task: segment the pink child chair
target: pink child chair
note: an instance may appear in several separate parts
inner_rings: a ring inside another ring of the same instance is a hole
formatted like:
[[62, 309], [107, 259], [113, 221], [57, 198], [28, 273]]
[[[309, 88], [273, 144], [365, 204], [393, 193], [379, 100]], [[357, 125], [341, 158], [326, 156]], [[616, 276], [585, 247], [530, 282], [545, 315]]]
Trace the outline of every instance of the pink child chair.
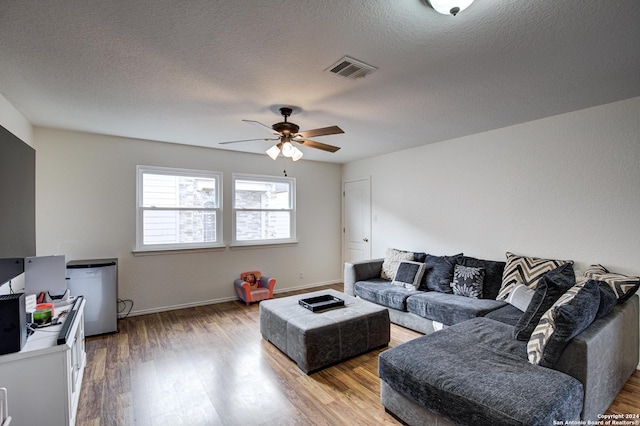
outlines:
[[270, 277], [262, 276], [260, 271], [248, 271], [240, 274], [240, 279], [234, 279], [234, 286], [238, 297], [248, 305], [253, 302], [264, 300], [273, 298], [273, 290], [276, 283], [276, 279]]

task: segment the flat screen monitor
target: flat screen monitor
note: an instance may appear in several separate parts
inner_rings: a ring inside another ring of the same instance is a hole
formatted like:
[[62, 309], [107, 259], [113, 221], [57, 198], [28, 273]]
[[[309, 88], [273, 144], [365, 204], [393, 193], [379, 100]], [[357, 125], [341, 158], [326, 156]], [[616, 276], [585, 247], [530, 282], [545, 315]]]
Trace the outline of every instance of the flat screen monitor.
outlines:
[[5, 128], [0, 125], [0, 286], [24, 272], [24, 257], [35, 256], [35, 163], [36, 155], [34, 149]]

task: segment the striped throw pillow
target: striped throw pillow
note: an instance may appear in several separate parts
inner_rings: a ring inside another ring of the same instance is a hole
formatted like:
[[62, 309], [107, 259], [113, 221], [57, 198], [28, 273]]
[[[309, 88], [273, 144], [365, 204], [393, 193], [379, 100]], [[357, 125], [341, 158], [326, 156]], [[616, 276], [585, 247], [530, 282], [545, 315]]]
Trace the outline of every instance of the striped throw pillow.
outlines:
[[503, 274], [502, 282], [502, 286], [496, 300], [505, 300], [518, 283], [522, 284], [534, 290], [538, 282], [542, 275], [567, 263], [573, 264], [573, 260], [561, 260], [547, 259], [534, 257], [520, 256], [507, 252], [506, 255], [506, 263]]
[[625, 275], [611, 272], [601, 265], [591, 265], [585, 272], [585, 276], [594, 280], [604, 282], [613, 290], [617, 298], [617, 303], [623, 303], [634, 295], [640, 286], [640, 277], [627, 276]]

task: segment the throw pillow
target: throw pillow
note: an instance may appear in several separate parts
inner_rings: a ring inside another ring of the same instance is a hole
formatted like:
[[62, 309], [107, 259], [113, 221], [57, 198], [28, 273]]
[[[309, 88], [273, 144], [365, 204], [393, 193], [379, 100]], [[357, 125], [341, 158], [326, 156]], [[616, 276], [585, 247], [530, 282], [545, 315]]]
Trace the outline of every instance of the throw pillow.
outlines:
[[420, 262], [408, 261], [400, 261], [396, 274], [392, 282], [393, 285], [398, 285], [410, 290], [417, 290], [425, 269], [425, 264]]
[[600, 301], [598, 311], [596, 315], [596, 319], [602, 318], [609, 314], [613, 309], [617, 303], [617, 298], [615, 293], [607, 283], [600, 281], [596, 281], [599, 291], [600, 297]]
[[521, 311], [526, 311], [534, 295], [535, 291], [522, 284], [518, 283], [511, 292], [505, 301], [509, 303]]
[[381, 278], [392, 280], [394, 278], [400, 261], [406, 260], [413, 261], [414, 256], [412, 252], [408, 252], [395, 249], [389, 249], [386, 251], [386, 255], [382, 265]]
[[565, 264], [573, 264], [573, 260], [559, 260], [520, 256], [515, 255], [507, 251], [506, 256], [507, 260], [502, 279], [502, 286], [496, 300], [504, 300], [514, 288], [517, 283], [521, 283], [532, 289], [535, 289], [539, 279], [544, 274]]
[[424, 276], [419, 289], [422, 290], [431, 290], [449, 294], [453, 293], [451, 286], [451, 284], [453, 277], [454, 267], [462, 253], [451, 256], [436, 256], [428, 254], [425, 257], [425, 263], [426, 267]]
[[545, 274], [540, 278], [531, 301], [523, 314], [514, 328], [514, 336], [517, 340], [526, 341], [530, 339], [532, 333], [543, 315], [562, 295], [576, 284], [575, 276], [572, 264], [566, 264]]
[[617, 303], [623, 303], [634, 295], [640, 286], [640, 277], [635, 277], [611, 272], [601, 265], [592, 265], [585, 273], [586, 277], [599, 281], [603, 281], [609, 285], [616, 295], [617, 299]]
[[504, 268], [505, 268], [505, 262], [501, 261], [494, 261], [481, 259], [465, 256], [458, 257], [457, 263], [465, 266], [476, 267], [481, 267], [485, 269], [485, 276], [483, 284], [483, 293], [482, 298], [487, 299], [496, 299], [497, 296], [501, 287]]
[[451, 287], [454, 294], [478, 299], [482, 298], [483, 286], [485, 275], [485, 269], [477, 267], [469, 267], [457, 264], [456, 264], [454, 269], [453, 280]]
[[598, 311], [600, 295], [596, 281], [585, 279], [576, 284], [557, 300], [554, 304], [542, 317], [535, 329], [527, 345], [527, 350], [529, 362], [545, 367], [552, 368], [557, 362], [565, 348], [571, 340], [589, 326], [594, 320]]
[[413, 261], [420, 262], [424, 263], [426, 258], [427, 254], [423, 252], [414, 252], [413, 254], [414, 256]]

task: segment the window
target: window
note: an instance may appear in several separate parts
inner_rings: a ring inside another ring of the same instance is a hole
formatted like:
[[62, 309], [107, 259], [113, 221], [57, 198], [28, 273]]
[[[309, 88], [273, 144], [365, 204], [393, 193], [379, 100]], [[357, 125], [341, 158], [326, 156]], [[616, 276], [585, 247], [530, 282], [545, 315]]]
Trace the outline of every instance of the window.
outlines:
[[233, 226], [233, 245], [275, 244], [296, 242], [295, 180], [294, 178], [285, 178], [268, 176], [233, 174]]
[[223, 247], [222, 230], [222, 173], [216, 172], [144, 166], [137, 166], [137, 228], [136, 249], [140, 251], [149, 250], [167, 250], [216, 247]]

